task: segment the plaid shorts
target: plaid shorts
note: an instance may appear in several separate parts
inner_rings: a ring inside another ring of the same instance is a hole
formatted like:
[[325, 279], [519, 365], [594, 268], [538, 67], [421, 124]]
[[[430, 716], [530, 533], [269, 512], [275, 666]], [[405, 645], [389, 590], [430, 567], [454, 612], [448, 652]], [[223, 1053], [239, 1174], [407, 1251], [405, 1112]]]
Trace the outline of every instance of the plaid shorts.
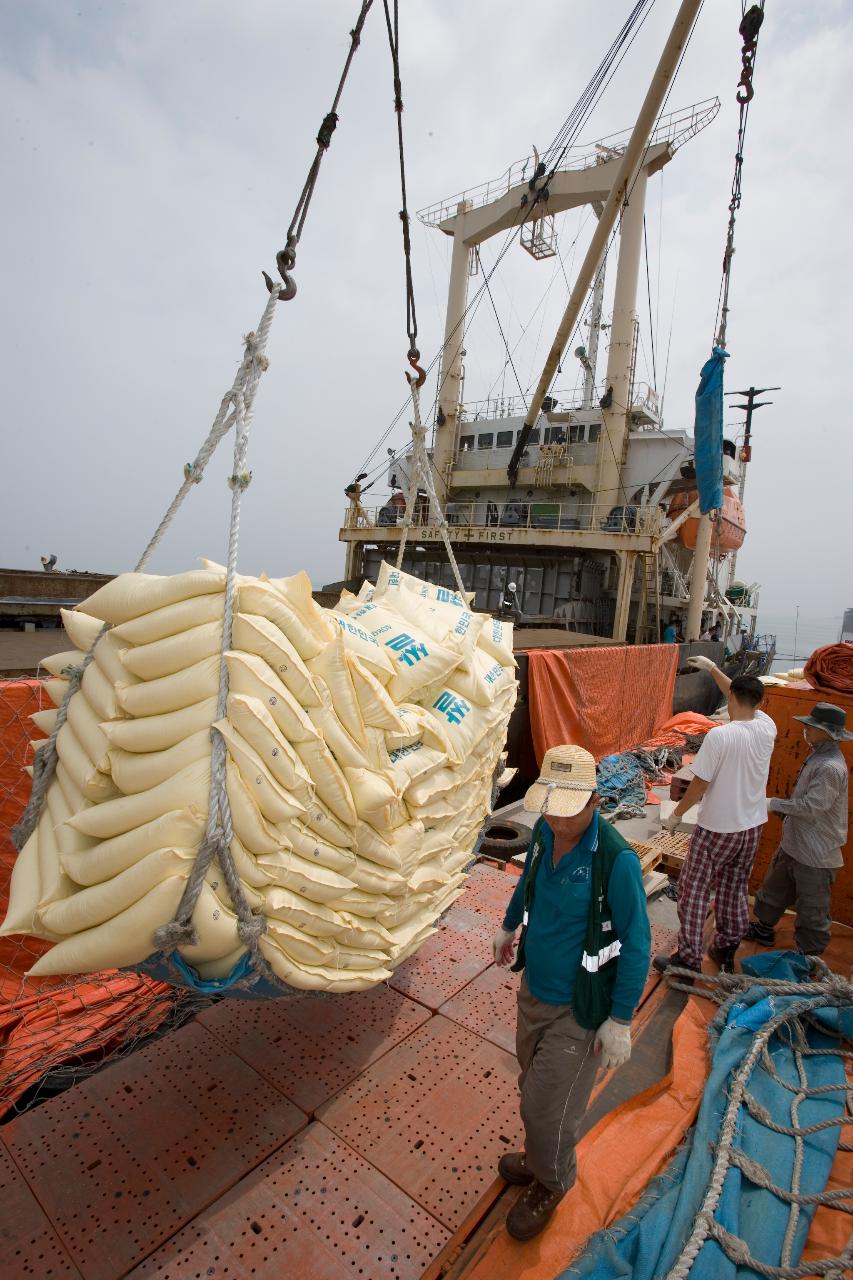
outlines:
[[687, 857], [679, 877], [678, 896], [679, 933], [678, 952], [689, 964], [699, 968], [704, 954], [703, 936], [711, 888], [715, 888], [715, 912], [716, 930], [713, 941], [715, 946], [723, 948], [737, 946], [746, 932], [749, 922], [747, 888], [763, 825], [733, 833], [719, 833], [697, 826], [692, 834]]

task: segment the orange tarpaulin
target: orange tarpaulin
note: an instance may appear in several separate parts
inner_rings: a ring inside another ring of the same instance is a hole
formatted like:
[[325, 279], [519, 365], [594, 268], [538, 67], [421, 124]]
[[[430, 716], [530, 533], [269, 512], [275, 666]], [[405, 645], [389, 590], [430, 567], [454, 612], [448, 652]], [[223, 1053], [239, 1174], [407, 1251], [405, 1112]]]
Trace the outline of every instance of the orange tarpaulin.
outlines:
[[[556, 1210], [553, 1221], [542, 1235], [527, 1243], [515, 1242], [503, 1229], [463, 1272], [464, 1280], [551, 1280], [565, 1270], [594, 1233], [617, 1222], [638, 1202], [650, 1181], [664, 1170], [697, 1117], [709, 1068], [707, 1027], [718, 1007], [706, 999], [691, 998], [673, 1027], [673, 1069], [661, 1081], [607, 1113], [583, 1138], [577, 1148], [577, 1181]], [[821, 1206], [814, 1217], [803, 1255], [803, 1261], [838, 1255], [846, 1247], [850, 1219], [842, 1207]], [[838, 1150], [827, 1189], [839, 1189], [853, 1184], [853, 1153]], [[844, 1127], [840, 1141], [851, 1143], [851, 1128]]]
[[845, 642], [819, 648], [812, 653], [804, 668], [804, 675], [814, 688], [827, 694], [827, 702], [832, 700], [831, 696], [833, 692], [853, 694], [853, 643]]
[[598, 759], [652, 740], [671, 715], [679, 649], [674, 645], [646, 646], [605, 646], [587, 649], [529, 651], [528, 658], [530, 717], [534, 749], [539, 765], [547, 749], [566, 742], [583, 746]]
[[664, 1169], [697, 1116], [707, 1073], [707, 1023], [717, 1010], [710, 1002], [690, 999], [673, 1028], [673, 1069], [664, 1079], [604, 1116], [577, 1146], [577, 1182], [559, 1206], [547, 1231], [529, 1243], [517, 1243], [503, 1230], [465, 1276], [465, 1280], [551, 1280], [565, 1268], [592, 1234], [619, 1219], [637, 1202], [649, 1181]]

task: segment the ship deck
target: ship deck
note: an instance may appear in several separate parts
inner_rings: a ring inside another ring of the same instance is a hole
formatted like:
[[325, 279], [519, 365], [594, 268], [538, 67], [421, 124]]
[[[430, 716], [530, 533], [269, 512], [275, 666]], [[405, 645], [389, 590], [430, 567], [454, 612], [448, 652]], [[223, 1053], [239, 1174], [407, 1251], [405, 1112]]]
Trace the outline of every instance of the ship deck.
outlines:
[[[520, 1141], [513, 1042], [516, 976], [493, 966], [490, 945], [513, 884], [508, 873], [480, 863], [439, 931], [387, 984], [360, 994], [271, 1001], [221, 1000], [193, 1022], [124, 1058], [0, 1129], [4, 1218], [0, 1278], [56, 1280], [220, 1280], [300, 1274], [312, 1280], [434, 1280], [461, 1276], [501, 1225], [513, 1194], [495, 1174], [496, 1160]], [[662, 1077], [668, 1068], [670, 1030], [686, 1000], [651, 973], [635, 1023], [635, 1049], [629, 1065], [599, 1077], [586, 1125]], [[672, 946], [674, 906], [666, 898], [650, 904], [655, 951]], [[847, 973], [853, 957], [853, 930], [837, 927], [826, 959]], [[786, 944], [789, 920], [780, 926], [780, 945]]]

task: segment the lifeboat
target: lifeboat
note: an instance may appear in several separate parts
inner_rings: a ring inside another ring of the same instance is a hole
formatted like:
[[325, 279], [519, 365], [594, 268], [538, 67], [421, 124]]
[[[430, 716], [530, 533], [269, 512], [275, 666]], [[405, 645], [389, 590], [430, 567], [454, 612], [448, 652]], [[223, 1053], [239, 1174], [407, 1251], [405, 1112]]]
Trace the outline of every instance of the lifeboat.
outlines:
[[[743, 543], [746, 531], [744, 510], [735, 490], [731, 487], [725, 487], [723, 503], [718, 524], [715, 528], [712, 540], [711, 553], [715, 555], [738, 550]], [[682, 545], [689, 549], [695, 549], [699, 522], [699, 516], [694, 516], [687, 519], [678, 530], [678, 537]], [[669, 517], [674, 519], [697, 499], [696, 490], [674, 495], [669, 508]]]

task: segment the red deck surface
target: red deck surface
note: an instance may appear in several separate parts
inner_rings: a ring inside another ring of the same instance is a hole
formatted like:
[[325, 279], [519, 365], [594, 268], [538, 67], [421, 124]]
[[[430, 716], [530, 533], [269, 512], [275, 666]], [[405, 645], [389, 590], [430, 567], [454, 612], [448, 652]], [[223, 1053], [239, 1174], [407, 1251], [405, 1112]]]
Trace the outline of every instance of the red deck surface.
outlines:
[[478, 865], [463, 897], [448, 913], [438, 934], [396, 973], [392, 984], [364, 993], [287, 1001], [224, 1001], [205, 1011], [194, 1023], [118, 1062], [0, 1129], [2, 1204], [0, 1279], [115, 1280], [125, 1276], [187, 1280], [294, 1275], [314, 1280], [363, 1275], [368, 1280], [418, 1278], [495, 1181], [495, 1161], [520, 1137], [513, 1042], [515, 978], [493, 969], [490, 943], [514, 884], [509, 875]]

